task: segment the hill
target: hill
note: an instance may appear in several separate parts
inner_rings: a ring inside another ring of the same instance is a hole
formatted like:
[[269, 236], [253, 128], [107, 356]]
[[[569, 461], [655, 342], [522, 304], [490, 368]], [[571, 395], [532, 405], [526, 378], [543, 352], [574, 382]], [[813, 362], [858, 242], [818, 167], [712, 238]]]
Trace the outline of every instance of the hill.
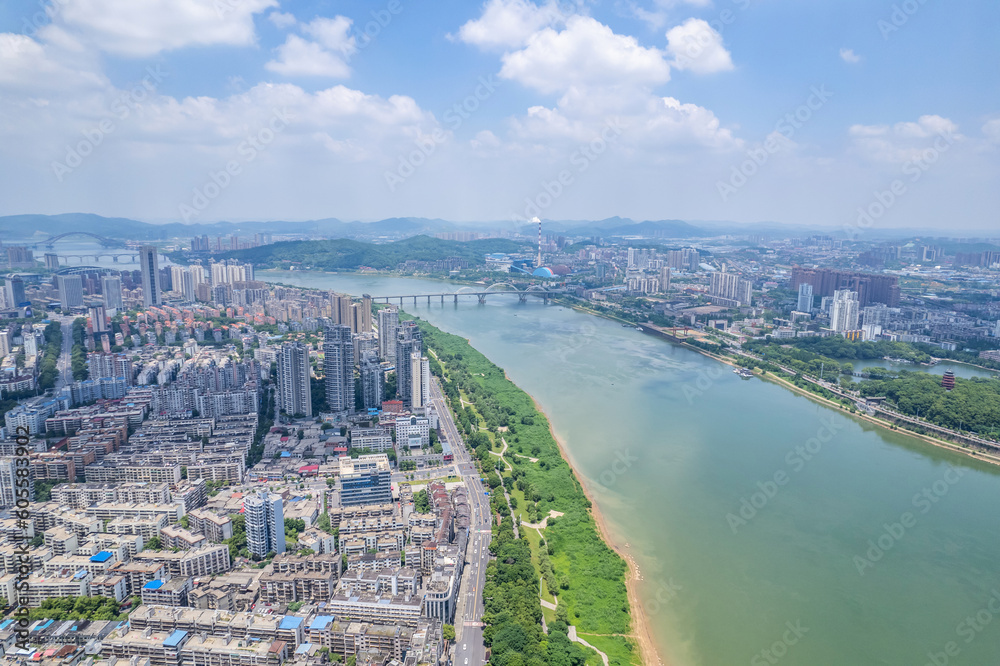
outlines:
[[505, 239], [488, 239], [464, 242], [442, 240], [421, 235], [390, 243], [376, 244], [347, 239], [316, 241], [288, 241], [255, 248], [220, 254], [224, 258], [232, 258], [262, 267], [286, 267], [291, 264], [323, 270], [351, 270], [364, 266], [379, 269], [394, 269], [399, 264], [408, 260], [423, 261], [435, 261], [453, 257], [467, 260], [472, 265], [484, 264], [484, 255], [488, 253], [513, 253], [530, 250], [528, 245]]

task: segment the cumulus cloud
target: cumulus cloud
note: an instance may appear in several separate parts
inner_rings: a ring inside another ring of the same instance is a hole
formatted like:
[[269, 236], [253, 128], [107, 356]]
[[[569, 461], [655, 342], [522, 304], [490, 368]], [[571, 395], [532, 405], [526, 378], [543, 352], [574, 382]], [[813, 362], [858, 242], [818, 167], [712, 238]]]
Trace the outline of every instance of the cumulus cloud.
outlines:
[[698, 8], [703, 8], [711, 6], [713, 0], [655, 0], [650, 6], [644, 6], [634, 1], [630, 0], [623, 5], [630, 14], [645, 22], [655, 30], [659, 30], [666, 25], [674, 9], [679, 6], [690, 6]]
[[616, 34], [607, 26], [590, 17], [575, 16], [568, 19], [565, 30], [546, 28], [532, 35], [523, 49], [503, 55], [500, 76], [520, 83], [545, 93], [564, 91], [572, 87], [588, 87], [652, 86], [664, 83], [670, 79], [670, 69], [662, 53], [655, 49], [640, 46], [634, 37]]
[[286, 29], [294, 26], [297, 24], [297, 20], [293, 14], [274, 11], [268, 15], [268, 20], [280, 29]]
[[850, 127], [848, 133], [852, 141], [852, 148], [855, 153], [870, 161], [889, 163], [902, 163], [918, 158], [923, 151], [943, 136], [949, 143], [964, 139], [959, 133], [957, 124], [949, 119], [936, 115], [923, 115], [915, 121], [898, 122], [892, 125], [855, 125]]
[[276, 49], [277, 57], [266, 64], [266, 69], [286, 76], [306, 76], [340, 78], [345, 78], [351, 75], [347, 60], [357, 49], [355, 38], [350, 35], [351, 20], [340, 15], [334, 18], [318, 18], [302, 27], [303, 32], [316, 41], [309, 41], [297, 35], [289, 35], [284, 44]]
[[551, 1], [541, 7], [528, 0], [490, 0], [485, 4], [481, 17], [467, 22], [458, 31], [457, 38], [463, 42], [487, 49], [503, 49], [523, 46], [531, 35], [543, 28], [562, 23], [563, 17], [555, 1]]
[[862, 58], [858, 55], [850, 48], [841, 48], [839, 52], [841, 59], [845, 62], [849, 64], [857, 64], [861, 62]]
[[698, 74], [707, 74], [730, 70], [734, 68], [729, 51], [723, 46], [723, 37], [704, 20], [692, 18], [666, 32], [668, 42], [667, 50], [675, 57], [671, 64], [678, 69], [690, 70]]
[[130, 57], [148, 57], [158, 53], [187, 47], [216, 45], [247, 46], [256, 43], [253, 15], [278, 5], [277, 0], [217, 0], [211, 3], [200, 0], [145, 0], [139, 3], [132, 0], [61, 0], [51, 5], [52, 25], [70, 30], [91, 46], [107, 52]]

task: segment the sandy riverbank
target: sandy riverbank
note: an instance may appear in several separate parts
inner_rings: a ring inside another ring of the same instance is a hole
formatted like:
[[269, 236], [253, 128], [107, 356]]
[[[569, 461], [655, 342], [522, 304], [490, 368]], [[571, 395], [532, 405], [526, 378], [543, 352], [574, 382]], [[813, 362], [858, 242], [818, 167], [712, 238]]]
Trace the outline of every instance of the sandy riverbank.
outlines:
[[579, 472], [574, 465], [565, 442], [557, 435], [548, 416], [536, 399], [529, 394], [537, 411], [545, 416], [549, 424], [550, 434], [557, 445], [561, 455], [573, 471], [591, 505], [591, 512], [597, 525], [601, 539], [627, 563], [628, 571], [625, 579], [633, 628], [633, 636], [638, 646], [640, 659], [647, 666], [671, 666], [661, 658], [657, 651], [649, 629], [649, 620], [639, 599], [638, 588], [640, 572], [634, 559], [616, 544], [595, 500]]

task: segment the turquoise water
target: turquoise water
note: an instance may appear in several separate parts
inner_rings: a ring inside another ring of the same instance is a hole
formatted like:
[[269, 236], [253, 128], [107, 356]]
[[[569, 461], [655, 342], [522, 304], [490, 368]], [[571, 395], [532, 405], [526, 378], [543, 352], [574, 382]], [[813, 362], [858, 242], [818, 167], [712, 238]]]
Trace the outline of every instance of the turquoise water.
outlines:
[[[1000, 600], [991, 603], [991, 593], [1000, 587], [1000, 469], [852, 419], [764, 380], [741, 380], [727, 367], [701, 355], [611, 322], [560, 307], [492, 295], [485, 304], [404, 304], [404, 309], [468, 339], [540, 402], [620, 544], [636, 559], [643, 577], [639, 595], [664, 660], [683, 666], [778, 663], [817, 666], [884, 664], [915, 666], [944, 663], [983, 666], [1000, 661]], [[438, 293], [448, 286], [434, 281], [304, 273], [269, 273], [265, 279], [360, 294]]]

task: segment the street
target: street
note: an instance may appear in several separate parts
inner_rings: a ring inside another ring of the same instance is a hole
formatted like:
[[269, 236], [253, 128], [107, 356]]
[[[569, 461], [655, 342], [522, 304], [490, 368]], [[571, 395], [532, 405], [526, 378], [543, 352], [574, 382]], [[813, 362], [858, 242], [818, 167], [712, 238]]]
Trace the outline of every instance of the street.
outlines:
[[453, 420], [449, 406], [441, 391], [439, 381], [435, 377], [431, 384], [432, 401], [439, 414], [442, 429], [455, 454], [455, 466], [468, 487], [471, 515], [469, 544], [466, 553], [466, 562], [455, 617], [456, 643], [453, 663], [457, 666], [480, 666], [486, 662], [486, 653], [480, 620], [484, 611], [482, 596], [489, 556], [488, 548], [491, 538], [491, 511], [485, 489]]

